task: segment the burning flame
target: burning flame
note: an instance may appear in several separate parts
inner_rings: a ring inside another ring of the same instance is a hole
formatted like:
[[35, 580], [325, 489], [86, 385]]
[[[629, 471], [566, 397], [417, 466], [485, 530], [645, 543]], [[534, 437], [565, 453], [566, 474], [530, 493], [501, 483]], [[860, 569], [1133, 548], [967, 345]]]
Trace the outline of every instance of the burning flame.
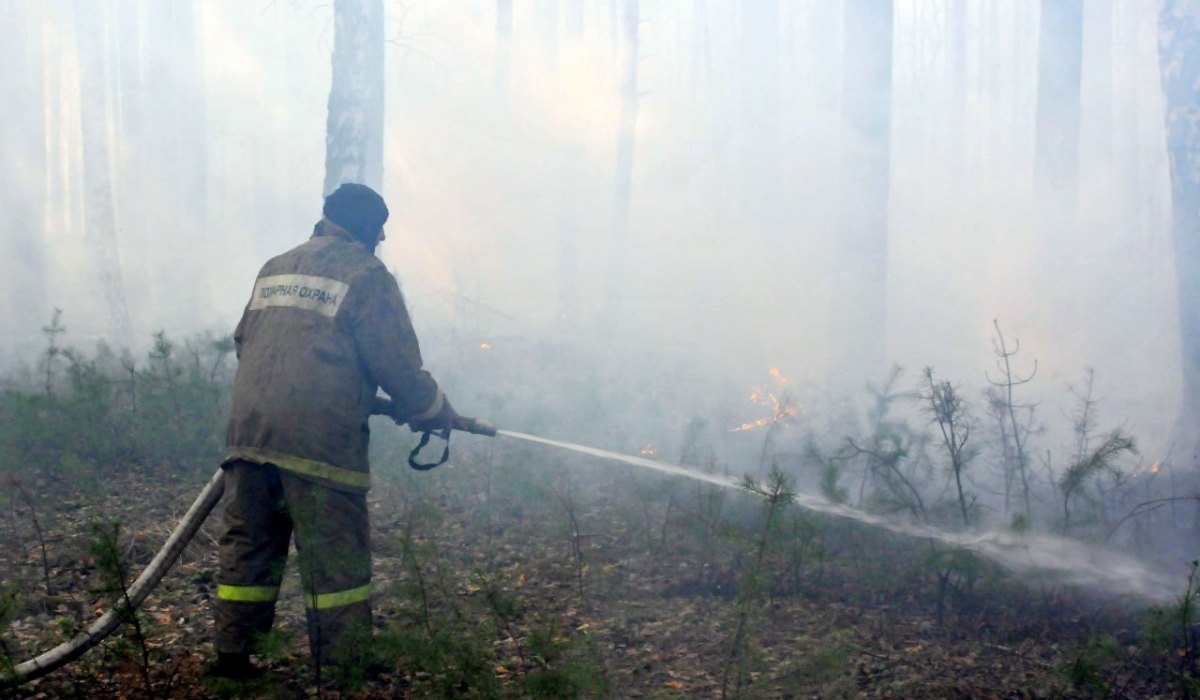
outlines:
[[1159, 473], [1163, 466], [1161, 460], [1156, 460], [1152, 466], [1145, 470], [1138, 470], [1132, 473], [1131, 476], [1136, 478], [1137, 477], [1146, 474], [1154, 475]]
[[492, 347], [491, 343], [485, 342], [484, 342], [480, 344], [480, 348], [483, 349], [488, 349]]
[[[732, 429], [731, 432], [739, 432], [753, 429], [774, 423], [784, 419], [795, 417], [798, 413], [797, 409], [782, 402], [773, 391], [767, 390], [762, 387], [753, 387], [750, 397], [750, 403], [770, 408], [770, 415], [739, 426]], [[767, 372], [780, 387], [784, 387], [788, 382], [777, 367], [771, 367]]]
[[646, 447], [641, 450], [641, 455], [652, 456], [657, 454], [657, 450], [652, 444], [648, 443]]
[[737, 432], [749, 430], [760, 427], [789, 418], [795, 417], [798, 413], [795, 407], [790, 407], [779, 408], [778, 400], [771, 394], [770, 398], [776, 401], [777, 410], [769, 417], [760, 418], [750, 423], [745, 423], [740, 426], [733, 428], [730, 432]]
[[731, 432], [738, 432], [752, 429], [766, 425], [773, 420], [769, 418], [762, 418], [750, 423], [746, 423], [731, 430]]

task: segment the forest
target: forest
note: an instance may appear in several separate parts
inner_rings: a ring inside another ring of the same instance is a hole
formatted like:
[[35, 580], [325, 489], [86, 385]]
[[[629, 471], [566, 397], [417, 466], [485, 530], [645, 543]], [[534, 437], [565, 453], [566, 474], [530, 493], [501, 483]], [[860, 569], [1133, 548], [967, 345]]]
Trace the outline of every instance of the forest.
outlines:
[[[1200, 698], [1200, 0], [333, 0], [2, 0], [3, 165], [0, 179], [0, 698]], [[460, 412], [498, 425], [498, 436], [452, 433], [448, 462], [428, 472], [406, 466], [420, 435], [378, 416], [370, 422], [373, 635], [325, 669], [308, 650], [301, 573], [289, 559], [273, 630], [254, 641], [260, 680], [211, 678], [220, 504], [142, 602], [140, 575], [219, 476], [237, 361], [232, 335], [263, 262], [309, 238], [325, 196], [347, 181], [368, 184], [388, 200], [387, 237], [375, 253], [399, 281], [428, 366]], [[114, 631], [50, 673], [29, 664], [108, 619]]]

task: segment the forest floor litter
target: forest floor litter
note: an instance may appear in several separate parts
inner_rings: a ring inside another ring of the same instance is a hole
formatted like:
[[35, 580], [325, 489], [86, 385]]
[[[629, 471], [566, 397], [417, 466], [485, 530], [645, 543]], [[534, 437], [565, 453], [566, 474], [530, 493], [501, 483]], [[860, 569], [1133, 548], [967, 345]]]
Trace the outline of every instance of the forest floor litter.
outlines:
[[[525, 472], [559, 470], [553, 480], [517, 482], [482, 454], [469, 454], [428, 477], [376, 464], [377, 485], [372, 492], [376, 626], [382, 629], [442, 629], [466, 639], [444, 639], [449, 665], [487, 664], [488, 669], [442, 671], [399, 662], [391, 671], [341, 687], [316, 676], [309, 662], [299, 579], [290, 564], [278, 609], [279, 643], [259, 660], [269, 673], [254, 685], [232, 690], [203, 676], [214, 655], [211, 626], [216, 566], [216, 513], [138, 614], [145, 641], [144, 655], [127, 629], [64, 670], [6, 693], [22, 698], [253, 697], [427, 698], [494, 697], [722, 698], [773, 698], [985, 698], [1180, 697], [1180, 686], [1169, 674], [1148, 675], [1138, 635], [1146, 607], [1132, 600], [1099, 599], [1055, 583], [1009, 580], [976, 596], [966, 589], [940, 605], [921, 569], [889, 571], [868, 560], [874, 548], [900, 539], [860, 528], [826, 540], [822, 565], [808, 559], [786, 586], [783, 573], [754, 600], [740, 595], [748, 549], [729, 526], [703, 522], [697, 511], [707, 487], [613, 473], [601, 488], [587, 469], [551, 463], [524, 466]], [[0, 632], [12, 661], [20, 661], [60, 643], [74, 627], [89, 623], [108, 606], [88, 544], [94, 521], [120, 521], [123, 555], [134, 575], [148, 562], [201, 485], [201, 480], [138, 470], [85, 496], [59, 483], [26, 484], [38, 497], [48, 573], [28, 505], [14, 504], [0, 524], [0, 581], [14, 605], [10, 624]], [[629, 489], [666, 495], [638, 506]], [[701, 552], [700, 539], [715, 551]]]

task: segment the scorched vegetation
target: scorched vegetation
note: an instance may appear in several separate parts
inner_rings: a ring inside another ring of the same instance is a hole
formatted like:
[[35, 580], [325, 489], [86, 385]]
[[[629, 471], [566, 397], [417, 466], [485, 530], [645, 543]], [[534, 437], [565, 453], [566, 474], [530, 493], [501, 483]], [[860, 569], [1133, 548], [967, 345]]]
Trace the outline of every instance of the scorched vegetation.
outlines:
[[[210, 521], [150, 600], [105, 645], [48, 678], [2, 691], [17, 697], [157, 698], [175, 697], [644, 698], [1045, 698], [1194, 697], [1197, 693], [1197, 567], [1181, 569], [1172, 598], [1145, 600], [1132, 588], [1074, 586], [1056, 573], [1003, 567], [972, 549], [803, 508], [797, 493], [893, 522], [961, 533], [1066, 533], [1084, 544], [1151, 552], [1162, 529], [1182, 529], [1194, 513], [1185, 493], [1171, 490], [1169, 459], [1146, 464], [1125, 428], [1100, 425], [1090, 375], [1075, 389], [1071, 445], [1051, 445], [1020, 393], [1031, 378], [1017, 373], [1015, 349], [997, 337], [1001, 373], [983, 393], [928, 370], [913, 378], [898, 370], [873, 390], [869, 409], [856, 416], [849, 403], [823, 405], [816, 391], [788, 386], [776, 371], [747, 408], [741, 396], [711, 415], [675, 418], [663, 403], [675, 399], [659, 375], [616, 372], [594, 351], [526, 343], [509, 351], [486, 343], [487, 359], [458, 361], [445, 374], [458, 407], [520, 430], [646, 456], [737, 480], [738, 489], [661, 474], [509, 439], [454, 436], [453, 460], [430, 473], [403, 467], [413, 436], [382, 420], [373, 423], [375, 635], [344, 651], [338, 677], [313, 673], [303, 641], [303, 600], [294, 571], [287, 574], [275, 631], [258, 642], [267, 677], [244, 686], [206, 680], [217, 551]], [[228, 338], [197, 338], [182, 343], [159, 334], [147, 355], [70, 349], [58, 314], [47, 327], [45, 354], [6, 380], [0, 408], [0, 672], [70, 637], [106, 609], [121, 605], [130, 580], [146, 564], [221, 457], [222, 425], [234, 362]], [[464, 358], [477, 344], [444, 350], [443, 356]], [[385, 660], [384, 673], [362, 673], [366, 661]]]

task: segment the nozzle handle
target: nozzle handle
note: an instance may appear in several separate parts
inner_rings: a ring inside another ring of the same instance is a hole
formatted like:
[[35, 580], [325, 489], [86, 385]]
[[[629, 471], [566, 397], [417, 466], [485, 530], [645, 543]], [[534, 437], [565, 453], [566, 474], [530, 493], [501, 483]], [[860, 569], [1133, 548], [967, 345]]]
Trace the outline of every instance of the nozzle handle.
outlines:
[[497, 427], [488, 421], [483, 419], [479, 419], [463, 417], [461, 419], [465, 426], [466, 431], [474, 434], [493, 437], [497, 435]]
[[[497, 435], [497, 427], [485, 419], [468, 418], [464, 416], [459, 418], [464, 426], [463, 430], [474, 434], [493, 437]], [[371, 411], [371, 415], [382, 415], [395, 417], [396, 412], [395, 405], [391, 400], [381, 396], [376, 396]]]

